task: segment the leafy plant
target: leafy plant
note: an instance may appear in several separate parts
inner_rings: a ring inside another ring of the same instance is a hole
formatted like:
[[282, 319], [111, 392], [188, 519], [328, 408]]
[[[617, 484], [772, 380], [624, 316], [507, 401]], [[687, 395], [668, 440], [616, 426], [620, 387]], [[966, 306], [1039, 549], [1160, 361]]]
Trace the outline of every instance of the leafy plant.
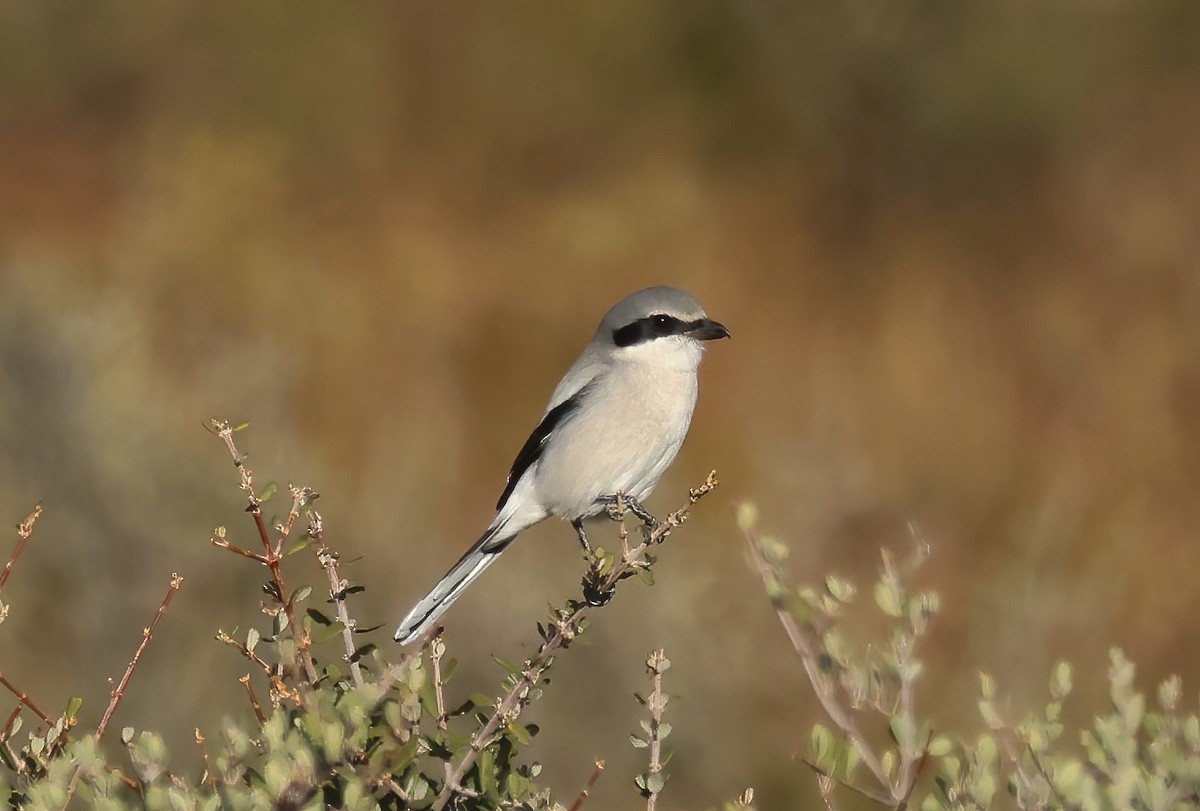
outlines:
[[[542, 766], [521, 756], [540, 729], [521, 720], [522, 710], [543, 693], [556, 657], [587, 631], [590, 614], [613, 598], [620, 582], [636, 574], [649, 583], [655, 548], [687, 519], [687, 510], [718, 485], [714, 474], [689, 494], [685, 507], [640, 528], [640, 540], [634, 544], [624, 523], [626, 509], [619, 498], [613, 515], [620, 520], [620, 552], [597, 549], [588, 559], [580, 598], [568, 600], [537, 625], [540, 643], [532, 657], [518, 664], [498, 660], [506, 671], [498, 694], [473, 693], [454, 706], [446, 696], [457, 665], [437, 635], [421, 651], [389, 657], [363, 638], [376, 628], [358, 628], [349, 603], [364, 588], [341, 577], [338, 554], [328, 544], [315, 490], [289, 485], [291, 503], [286, 517], [268, 526], [262, 507], [277, 490], [273, 484], [259, 489], [234, 436], [245, 427], [214, 420], [211, 427], [233, 458], [261, 552], [235, 544], [225, 526], [216, 529], [211, 544], [264, 567], [267, 627], [217, 632], [215, 638], [251, 663], [253, 674], [241, 678], [253, 716], [251, 722], [202, 720], [195, 732], [206, 768], [196, 779], [174, 773], [161, 735], [127, 727], [119, 733], [124, 758], [110, 757], [104, 734], [165, 611], [183, 580], [177, 575], [128, 666], [96, 731], [77, 734], [78, 699], [54, 718], [1, 675], [0, 681], [20, 702], [0, 733], [0, 790], [11, 808], [62, 808], [74, 799], [99, 808], [200, 809], [314, 808], [374, 809], [378, 808], [543, 809], [562, 808], [538, 782]], [[289, 587], [285, 561], [310, 548], [326, 583], [326, 604], [317, 604], [313, 586]], [[20, 541], [0, 579], [1, 588], [42, 512], [40, 507], [19, 528]], [[21, 744], [18, 737], [26, 713], [34, 714], [36, 727]], [[602, 770], [601, 765], [571, 808], [578, 809]], [[655, 720], [654, 747], [670, 729]], [[650, 806], [661, 780], [652, 765]], [[660, 712], [666, 697], [653, 698], [652, 712]]]
[[926, 668], [916, 653], [941, 604], [935, 593], [912, 590], [911, 583], [930, 549], [918, 536], [914, 551], [902, 564], [884, 549], [879, 579], [873, 586], [874, 605], [887, 622], [885, 639], [851, 640], [842, 632], [843, 618], [854, 607], [858, 589], [833, 575], [818, 586], [791, 587], [785, 571], [788, 547], [757, 531], [757, 512], [744, 504], [737, 513], [753, 563], [831, 726], [814, 723], [806, 764], [814, 773], [827, 809], [838, 809], [839, 788], [895, 810], [917, 805], [924, 811], [978, 811], [1002, 806], [1023, 809], [1178, 811], [1200, 807], [1200, 718], [1181, 709], [1182, 686], [1177, 676], [1160, 684], [1154, 711], [1134, 686], [1134, 666], [1119, 649], [1112, 649], [1108, 677], [1112, 707], [1094, 718], [1090, 728], [1068, 733], [1062, 721], [1062, 705], [1071, 693], [1073, 677], [1069, 663], [1059, 662], [1051, 674], [1047, 706], [1012, 723], [1002, 711], [994, 679], [982, 673], [978, 706], [985, 729], [968, 735], [936, 730], [915, 705], [914, 684]]

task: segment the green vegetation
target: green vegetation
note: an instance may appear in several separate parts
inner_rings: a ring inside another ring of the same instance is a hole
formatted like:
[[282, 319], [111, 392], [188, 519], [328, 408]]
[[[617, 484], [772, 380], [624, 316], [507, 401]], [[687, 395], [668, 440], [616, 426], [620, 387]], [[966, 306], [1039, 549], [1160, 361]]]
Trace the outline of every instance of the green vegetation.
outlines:
[[[565, 809], [540, 782], [542, 767], [524, 754], [540, 728], [522, 720], [522, 711], [549, 687], [552, 665], [588, 627], [588, 615], [612, 599], [620, 582], [635, 575], [652, 585], [653, 550], [685, 521], [688, 509], [717, 485], [715, 473], [689, 494], [687, 505], [653, 526], [641, 526], [633, 539], [618, 508], [620, 552], [597, 549], [588, 561], [580, 599], [570, 599], [536, 627], [541, 641], [532, 656], [519, 664], [496, 659], [505, 672], [499, 692], [476, 692], [452, 682], [457, 666], [439, 635], [426, 640], [423, 650], [386, 655], [360, 637], [375, 628], [358, 628], [352, 617], [352, 598], [364, 589], [341, 578], [338, 554], [327, 545], [314, 490], [292, 486], [290, 512], [268, 528], [262, 510], [268, 488], [258, 489], [228, 423], [212, 423], [235, 461], [264, 552], [238, 548], [219, 527], [212, 544], [263, 566], [271, 575], [263, 586], [269, 628], [217, 632], [217, 639], [250, 662], [258, 675], [244, 677], [247, 707], [214, 707], [194, 733], [205, 768], [193, 776], [172, 772], [164, 737], [152, 730], [122, 729], [119, 746], [105, 732], [183, 578], [176, 574], [94, 733], [79, 730], [77, 698], [55, 717], [2, 675], [0, 681], [18, 701], [0, 733], [0, 788], [9, 807], [34, 809], [85, 806], [109, 809], [393, 808]], [[1068, 731], [1062, 707], [1072, 690], [1073, 672], [1065, 661], [1053, 669], [1046, 708], [1013, 721], [993, 679], [980, 677], [981, 732], [956, 733], [937, 728], [918, 706], [916, 685], [925, 668], [918, 649], [941, 606], [937, 595], [913, 588], [929, 549], [917, 536], [912, 553], [900, 560], [885, 550], [871, 608], [857, 601], [858, 587], [831, 575], [817, 587], [788, 585], [785, 544], [758, 534], [755, 508], [743, 504], [737, 512], [750, 556], [826, 718], [812, 724], [808, 754], [800, 760], [815, 776], [822, 800], [831, 811], [845, 802], [864, 807], [939, 809], [1185, 809], [1200, 805], [1200, 718], [1182, 708], [1182, 683], [1174, 677], [1161, 684], [1153, 710], [1134, 687], [1134, 666], [1114, 648], [1108, 676], [1112, 706], [1083, 730]], [[651, 690], [637, 697], [646, 714], [630, 742], [649, 756], [646, 770], [631, 777], [630, 805], [640, 796], [652, 811], [667, 786], [671, 724], [665, 718], [670, 696], [663, 684], [672, 663], [660, 648], [646, 657]], [[327, 603], [318, 602], [314, 586], [287, 587], [283, 563], [304, 550], [311, 550], [328, 580]], [[19, 526], [17, 545], [0, 578], [2, 590], [42, 513], [41, 505]], [[582, 808], [606, 764], [596, 760], [595, 771], [568, 808]], [[724, 805], [726, 809], [753, 807], [753, 789]], [[861, 613], [865, 630], [850, 630], [847, 620]]]

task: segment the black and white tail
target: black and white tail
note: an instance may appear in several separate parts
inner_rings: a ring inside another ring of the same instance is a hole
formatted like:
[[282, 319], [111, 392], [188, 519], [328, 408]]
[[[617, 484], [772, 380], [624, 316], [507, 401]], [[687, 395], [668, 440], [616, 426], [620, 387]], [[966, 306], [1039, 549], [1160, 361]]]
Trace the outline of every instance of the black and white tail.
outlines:
[[422, 636], [456, 600], [465, 588], [479, 576], [507, 547], [516, 533], [504, 537], [501, 533], [505, 523], [497, 522], [473, 545], [424, 598], [419, 601], [402, 620], [394, 635], [395, 640], [402, 644], [407, 644]]

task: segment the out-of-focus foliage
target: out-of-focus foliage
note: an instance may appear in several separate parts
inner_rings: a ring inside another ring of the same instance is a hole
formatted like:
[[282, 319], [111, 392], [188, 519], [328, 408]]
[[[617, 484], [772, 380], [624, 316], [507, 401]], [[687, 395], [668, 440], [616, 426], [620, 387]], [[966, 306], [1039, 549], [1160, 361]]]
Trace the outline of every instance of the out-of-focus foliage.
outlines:
[[[1134, 686], [1134, 666], [1119, 648], [1112, 648], [1107, 676], [1111, 709], [1098, 714], [1081, 730], [1069, 730], [1062, 709], [1074, 686], [1073, 668], [1065, 661], [1056, 663], [1049, 684], [1050, 700], [1043, 711], [1021, 714], [1019, 722], [1008, 719], [1011, 698], [1000, 696], [994, 678], [981, 673], [978, 707], [984, 726], [979, 733], [956, 734], [938, 726], [916, 703], [915, 684], [930, 675], [917, 651], [941, 602], [933, 593], [911, 590], [929, 549], [922, 544], [903, 567], [885, 551], [880, 576], [874, 587], [875, 604], [884, 618], [883, 634], [849, 624], [857, 588], [836, 576], [827, 576], [823, 588], [789, 586], [784, 565], [789, 549], [774, 538], [758, 536], [756, 510], [746, 505], [738, 513], [755, 565], [830, 724], [814, 723], [805, 763], [816, 775], [821, 797], [832, 811], [850, 797], [893, 809], [916, 807], [926, 811], [979, 811], [1002, 808], [1096, 811], [1115, 808], [1184, 809], [1200, 805], [1200, 716], [1184, 709], [1181, 678], [1172, 676], [1161, 683], [1153, 710]], [[1083, 678], [1099, 680], [1093, 672]]]
[[[256, 723], [235, 722], [229, 708], [213, 704], [200, 725], [221, 730], [219, 738], [209, 739], [198, 725], [193, 734], [205, 767], [200, 775], [173, 774], [162, 734], [126, 727], [121, 734], [128, 763], [107, 757], [99, 743], [182, 579], [173, 576], [170, 589], [94, 732], [72, 739], [82, 701], [73, 697], [62, 715], [52, 719], [27, 693], [0, 675], [4, 687], [20, 704], [0, 729], [0, 796], [7, 807], [34, 809], [65, 808], [74, 801], [98, 808], [199, 809], [387, 808], [564, 810], [537, 781], [542, 765], [521, 756], [540, 729], [521, 717], [526, 707], [543, 695], [552, 665], [587, 629], [586, 613], [610, 602], [620, 582], [637, 575], [646, 581], [656, 558], [650, 552], [687, 519], [687, 510], [717, 486], [715, 473], [688, 495], [687, 505], [659, 521], [648, 516], [632, 535], [625, 529], [626, 504], [618, 497], [612, 516], [620, 521], [621, 554], [589, 550], [582, 600], [571, 599], [537, 627], [542, 643], [521, 665], [496, 658], [507, 672], [497, 698], [476, 691], [451, 705], [447, 687], [458, 666], [439, 635], [422, 639], [423, 647], [387, 661], [373, 644], [357, 645], [356, 636], [376, 629], [358, 627], [346, 605], [365, 589], [340, 577], [339, 555], [325, 545], [324, 519], [314, 507], [320, 495], [308, 487], [290, 487], [293, 502], [288, 514], [268, 531], [261, 509], [278, 490], [272, 483], [259, 486], [233, 435], [247, 426], [213, 420], [209, 428], [227, 445], [264, 551], [257, 552], [229, 544], [227, 527], [219, 527], [211, 543], [269, 571], [261, 613], [270, 619], [266, 634], [253, 622], [245, 633], [217, 631], [216, 639], [240, 653], [258, 674], [241, 678]], [[647, 707], [646, 740], [634, 738], [650, 751], [650, 769], [632, 780], [652, 808], [667, 779], [663, 768], [671, 756], [660, 748], [672, 729], [661, 719], [668, 700], [660, 680], [671, 664], [659, 648], [646, 659], [654, 690], [639, 701]], [[312, 585], [288, 589], [283, 561], [312, 546], [329, 582], [328, 608], [311, 606]], [[2, 587], [42, 509], [21, 524], [21, 543], [3, 570]], [[594, 783], [593, 777], [572, 807], [581, 807]], [[22, 733], [26, 715], [34, 717], [34, 729]], [[748, 795], [733, 807], [751, 807]], [[267, 703], [256, 695], [265, 685]], [[297, 540], [301, 522], [308, 530]]]
[[[1188, 618], [1200, 603], [1200, 499], [1200, 227], [1200, 7], [1193, 0], [714, 2], [495, 5], [85, 4], [50, 1], [0, 4], [0, 514], [14, 521], [44, 500], [46, 545], [5, 588], [0, 670], [56, 708], [80, 694], [83, 722], [94, 728], [133, 641], [171, 571], [188, 578], [122, 706], [123, 724], [154, 730], [197, 771], [192, 731], [210, 705], [240, 703], [244, 670], [211, 639], [258, 609], [251, 567], [232, 568], [207, 546], [216, 521], [242, 546], [247, 529], [200, 423], [212, 413], [235, 414], [256, 424], [256, 463], [337, 494], [324, 511], [355, 554], [341, 569], [367, 586], [357, 612], [387, 653], [387, 629], [487, 524], [509, 466], [563, 372], [613, 300], [650, 283], [689, 288], [735, 336], [706, 355], [693, 430], [661, 492], [677, 492], [717, 466], [725, 498], [753, 496], [795, 536], [794, 567], [862, 582], [915, 520], [934, 549], [923, 575], [953, 611], [932, 626], [924, 650], [949, 664], [986, 670], [1028, 706], [1059, 659], [1098, 673], [1116, 643], [1153, 683], [1172, 673], [1200, 683], [1200, 656]], [[646, 650], [670, 650], [673, 691], [690, 698], [670, 737], [680, 759], [663, 802], [699, 807], [754, 784], [765, 808], [820, 800], [791, 768], [817, 704], [794, 695], [801, 677], [743, 560], [732, 519], [715, 516], [665, 554], [657, 585], [612, 605], [560, 672], [593, 702], [552, 691], [532, 712], [537, 722], [608, 727], [597, 741], [533, 742], [558, 793], [575, 791], [600, 756], [614, 775], [647, 768], [627, 743]], [[525, 626], [581, 574], [570, 528], [549, 523], [524, 536], [447, 617], [447, 645], [518, 660], [529, 654]], [[928, 680], [941, 720], [974, 718], [974, 682]], [[1104, 684], [1085, 679], [1063, 713], [1104, 699]], [[461, 679], [482, 684], [490, 660], [463, 657]], [[615, 805], [620, 780], [600, 779], [595, 802]], [[711, 730], [729, 730], [739, 747], [712, 746]]]

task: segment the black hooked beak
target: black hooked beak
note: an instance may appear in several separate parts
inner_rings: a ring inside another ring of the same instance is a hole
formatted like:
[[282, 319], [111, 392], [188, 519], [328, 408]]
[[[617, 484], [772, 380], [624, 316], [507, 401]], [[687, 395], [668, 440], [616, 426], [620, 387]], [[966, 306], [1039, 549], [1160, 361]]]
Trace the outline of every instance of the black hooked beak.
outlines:
[[731, 337], [730, 333], [724, 325], [717, 321], [706, 318], [702, 318], [692, 322], [688, 331], [693, 338], [704, 341]]

